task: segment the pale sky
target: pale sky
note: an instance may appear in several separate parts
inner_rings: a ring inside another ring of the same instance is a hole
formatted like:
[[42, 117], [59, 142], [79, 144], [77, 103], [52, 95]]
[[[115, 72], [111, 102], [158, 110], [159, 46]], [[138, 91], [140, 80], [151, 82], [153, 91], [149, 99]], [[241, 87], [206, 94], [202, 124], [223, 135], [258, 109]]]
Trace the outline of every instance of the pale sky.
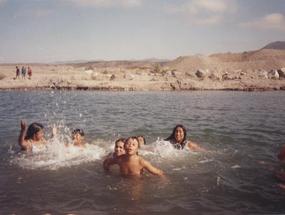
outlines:
[[258, 49], [270, 42], [277, 41], [285, 41], [285, 0], [0, 0], [0, 63], [39, 62], [51, 62], [77, 60], [127, 60], [152, 58], [167, 59], [173, 59], [179, 56], [198, 54], [208, 54], [220, 52], [237, 52]]

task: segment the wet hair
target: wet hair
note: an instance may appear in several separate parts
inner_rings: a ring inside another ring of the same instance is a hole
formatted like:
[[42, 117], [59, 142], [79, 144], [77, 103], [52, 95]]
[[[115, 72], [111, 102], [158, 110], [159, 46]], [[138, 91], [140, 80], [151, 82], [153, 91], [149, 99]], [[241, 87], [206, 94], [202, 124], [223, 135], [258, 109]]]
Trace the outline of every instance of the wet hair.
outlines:
[[[130, 139], [133, 139], [137, 141], [138, 145], [138, 149], [140, 148], [139, 143], [137, 136], [130, 136], [132, 137], [128, 137], [125, 141], [124, 144], [124, 148], [125, 146]], [[137, 150], [137, 154], [136, 152], [137, 156], [139, 154]]]
[[143, 135], [139, 135], [138, 137], [137, 135], [137, 139], [140, 137], [142, 137], [145, 145], [146, 145], [146, 141], [144, 136]]
[[175, 136], [175, 132], [177, 128], [182, 128], [183, 132], [184, 132], [184, 136], [182, 142], [182, 143], [186, 140], [187, 136], [186, 128], [181, 124], [177, 124], [179, 125], [176, 125], [173, 129], [172, 133], [169, 137], [164, 140], [169, 141], [174, 141], [176, 142]]
[[128, 137], [125, 141], [124, 143], [126, 144], [130, 139], [135, 139], [138, 143], [139, 145], [139, 142], [136, 136], [130, 136], [132, 137]]
[[78, 128], [76, 130], [75, 128], [72, 132], [72, 135], [79, 134], [82, 136], [86, 135], [85, 134], [83, 130]]
[[124, 138], [120, 138], [115, 141], [115, 144], [116, 146], [118, 142], [122, 142], [125, 143], [126, 139]]
[[27, 130], [26, 137], [25, 135], [25, 140], [28, 140], [33, 138], [36, 133], [42, 130], [43, 130], [44, 126], [40, 123], [35, 122], [31, 124], [30, 124]]

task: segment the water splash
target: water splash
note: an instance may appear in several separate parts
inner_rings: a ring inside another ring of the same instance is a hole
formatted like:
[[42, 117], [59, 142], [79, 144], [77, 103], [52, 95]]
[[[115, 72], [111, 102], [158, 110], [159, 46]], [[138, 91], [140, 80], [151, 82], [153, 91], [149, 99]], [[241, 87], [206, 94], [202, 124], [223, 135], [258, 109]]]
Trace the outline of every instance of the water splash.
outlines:
[[106, 150], [98, 145], [102, 145], [101, 141], [94, 140], [91, 144], [86, 143], [83, 147], [73, 146], [71, 138], [68, 134], [69, 129], [63, 126], [59, 128], [65, 132], [63, 132], [55, 137], [49, 139], [44, 147], [35, 147], [32, 152], [26, 152], [16, 153], [10, 150], [11, 157], [12, 155], [11, 163], [15, 164], [23, 168], [28, 169], [43, 169], [56, 170], [63, 167], [69, 167], [78, 165], [84, 163], [91, 162], [102, 159], [102, 157], [106, 154]]
[[[14, 150], [9, 150], [12, 157], [11, 162], [25, 169], [43, 169], [56, 170], [60, 168], [75, 166], [80, 164], [104, 159], [107, 154], [113, 151], [114, 144], [105, 143], [110, 141], [100, 139], [94, 140], [90, 144], [86, 143], [84, 147], [75, 146], [67, 143], [71, 143], [71, 139], [67, 131], [66, 127], [60, 127], [64, 132], [56, 137], [49, 139], [45, 147], [39, 148], [31, 153], [27, 153], [25, 152], [16, 154]], [[160, 163], [165, 161], [170, 162], [177, 161], [175, 162], [183, 161], [192, 154], [196, 154], [186, 149], [182, 150], [176, 150], [168, 141], [160, 140], [159, 138], [154, 143], [144, 146], [139, 151], [140, 155], [153, 162]]]
[[190, 156], [197, 153], [191, 151], [186, 148], [183, 150], [179, 150], [175, 149], [169, 141], [161, 140], [163, 139], [158, 138], [155, 142], [149, 145], [144, 145], [140, 151], [140, 154], [144, 156], [155, 156], [157, 159], [162, 160], [160, 159], [175, 160], [184, 160], [185, 158]]

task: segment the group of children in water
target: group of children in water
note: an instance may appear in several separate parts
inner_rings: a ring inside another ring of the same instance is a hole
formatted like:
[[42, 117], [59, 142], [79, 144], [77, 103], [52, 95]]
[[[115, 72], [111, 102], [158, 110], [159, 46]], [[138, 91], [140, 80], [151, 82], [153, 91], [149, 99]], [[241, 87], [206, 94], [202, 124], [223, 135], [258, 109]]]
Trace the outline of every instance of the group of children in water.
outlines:
[[[138, 152], [146, 143], [144, 136], [133, 136], [125, 139], [121, 138], [115, 141], [114, 152], [109, 154], [102, 164], [105, 171], [109, 171], [112, 165], [118, 165], [122, 176], [141, 176], [144, 170], [154, 175], [164, 177], [164, 172], [158, 168], [155, 167], [149, 162], [140, 156]], [[44, 138], [43, 125], [39, 123], [33, 123], [28, 126], [24, 121], [21, 121], [21, 129], [19, 137], [19, 144], [22, 150], [29, 151], [34, 151], [43, 148], [47, 142]], [[164, 140], [171, 142], [169, 143], [176, 149], [181, 149], [187, 148], [193, 151], [205, 152], [206, 150], [195, 143], [187, 139], [187, 133], [186, 128], [182, 125], [176, 125], [173, 129], [172, 134]], [[83, 129], [76, 129], [72, 131], [72, 146], [83, 147], [85, 143], [84, 138], [85, 135]], [[276, 178], [281, 182], [280, 187], [285, 189], [285, 171], [281, 170], [276, 173]], [[278, 155], [278, 159], [283, 163], [285, 162], [285, 148], [284, 146]], [[53, 136], [57, 135], [56, 129], [53, 129]]]
[[[104, 170], [109, 171], [111, 166], [117, 164], [120, 168], [120, 172], [122, 176], [141, 176], [144, 170], [145, 170], [154, 175], [162, 176], [164, 175], [163, 171], [155, 167], [149, 162], [144, 159], [139, 155], [138, 150], [144, 146], [146, 142], [144, 136], [133, 136], [125, 139], [121, 138], [115, 141], [114, 152], [108, 155], [106, 159], [104, 160], [103, 165]], [[39, 123], [33, 123], [28, 126], [24, 121], [21, 121], [21, 129], [19, 137], [19, 144], [22, 150], [31, 152], [40, 150], [45, 147], [47, 142], [44, 137], [43, 125]], [[187, 135], [185, 127], [182, 125], [177, 125], [173, 130], [172, 134], [167, 138], [165, 140], [170, 142], [175, 149], [183, 149], [187, 146], [190, 150], [197, 151], [205, 151], [205, 149], [190, 141], [186, 139]], [[84, 147], [85, 143], [84, 138], [85, 135], [83, 129], [76, 129], [72, 131], [72, 145], [79, 147]], [[54, 127], [51, 135], [56, 136], [57, 131]]]

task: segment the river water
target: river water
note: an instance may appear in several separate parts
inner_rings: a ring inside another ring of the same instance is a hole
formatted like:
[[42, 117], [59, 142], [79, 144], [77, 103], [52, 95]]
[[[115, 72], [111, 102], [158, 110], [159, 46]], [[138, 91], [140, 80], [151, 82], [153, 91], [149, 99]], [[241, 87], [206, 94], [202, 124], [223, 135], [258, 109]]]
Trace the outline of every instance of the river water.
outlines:
[[[275, 156], [280, 148], [285, 142], [285, 92], [231, 92], [213, 91], [175, 92], [118, 92], [78, 91], [1, 91], [0, 97], [0, 214], [209, 214], [285, 214], [285, 192], [278, 187], [273, 172], [280, 167]], [[119, 137], [127, 137], [134, 135], [145, 135], [147, 145], [139, 151], [140, 155], [165, 172], [168, 180], [164, 180], [147, 174], [141, 180], [121, 179], [117, 167], [112, 168], [112, 173], [106, 174], [102, 168], [102, 162], [105, 156], [112, 151], [114, 141]], [[58, 126], [59, 137], [57, 141], [50, 141], [46, 150], [32, 154], [19, 153], [17, 142], [21, 119], [25, 119], [29, 123], [36, 121], [44, 124], [46, 139], [50, 138], [52, 126]], [[197, 153], [186, 150], [176, 150], [162, 139], [169, 137], [175, 124], [183, 124], [187, 129], [187, 136], [208, 151]], [[70, 131], [75, 128], [83, 128], [88, 145], [84, 148], [70, 147], [66, 148], [64, 144], [70, 137]]]

